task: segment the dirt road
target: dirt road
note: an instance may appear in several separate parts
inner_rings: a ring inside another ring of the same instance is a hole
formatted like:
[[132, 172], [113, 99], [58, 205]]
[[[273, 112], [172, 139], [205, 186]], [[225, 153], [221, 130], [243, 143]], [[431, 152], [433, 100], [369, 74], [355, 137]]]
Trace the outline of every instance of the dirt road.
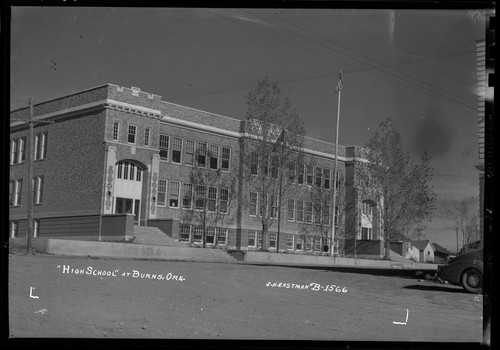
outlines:
[[463, 293], [461, 288], [413, 279], [273, 266], [256, 266], [236, 264], [95, 259], [48, 256], [43, 255], [31, 256], [9, 255], [9, 306], [10, 336], [15, 338], [34, 337], [76, 337], [218, 339], [259, 339], [314, 340], [480, 342], [482, 338], [482, 296]]

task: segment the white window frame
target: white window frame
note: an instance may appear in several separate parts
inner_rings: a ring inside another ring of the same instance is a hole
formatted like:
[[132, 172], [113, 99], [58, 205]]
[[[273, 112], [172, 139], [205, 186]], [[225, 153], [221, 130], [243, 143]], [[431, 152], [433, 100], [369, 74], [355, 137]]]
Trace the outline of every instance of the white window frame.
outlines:
[[[198, 146], [197, 150], [196, 161], [197, 166], [201, 168], [205, 168], [209, 165], [207, 165], [208, 151], [208, 143], [204, 142], [198, 142]], [[200, 162], [201, 159], [203, 159], [203, 162]]]
[[[176, 137], [172, 137], [172, 143], [171, 147], [172, 151], [171, 158], [172, 163], [177, 164], [182, 164], [183, 141], [183, 140], [184, 139]], [[180, 160], [176, 161], [174, 156], [177, 156], [178, 154], [179, 159]], [[179, 153], [174, 153], [177, 152]]]
[[[259, 193], [257, 192], [250, 192], [250, 203], [249, 212], [249, 216], [256, 217], [257, 217], [258, 211], [259, 210], [258, 201]], [[255, 194], [254, 199], [255, 197], [255, 203], [252, 202], [252, 194]], [[253, 205], [255, 205], [255, 212], [253, 209]], [[255, 213], [252, 212], [254, 211]]]
[[[220, 146], [216, 145], [209, 145], [208, 162], [208, 168], [211, 170], [218, 170], [219, 168], [219, 160], [220, 158], [219, 154], [220, 150]], [[216, 165], [215, 163], [215, 167], [216, 168], [212, 167], [212, 160], [215, 159]], [[216, 154], [215, 155], [215, 156], [212, 155]]]
[[15, 180], [14, 201], [14, 205], [12, 206], [21, 206], [22, 202], [22, 189], [23, 181], [22, 179], [19, 179]]
[[[193, 226], [192, 235], [193, 233], [193, 243], [197, 243], [202, 244], [203, 240], [203, 226], [198, 225], [194, 225], [196, 226]], [[195, 237], [197, 236], [201, 237], [198, 239]]]
[[120, 122], [115, 120], [116, 121], [113, 121], [112, 140], [115, 141], [119, 141], [119, 140]]
[[210, 186], [208, 187], [207, 198], [207, 211], [210, 212], [216, 212], [217, 210], [218, 191], [217, 187]]
[[[216, 228], [217, 234], [217, 244], [222, 245], [227, 245], [229, 230], [226, 228]], [[221, 240], [222, 237], [224, 237], [224, 240]]]
[[[222, 147], [221, 152], [221, 170], [229, 172], [230, 171], [231, 161], [231, 148], [227, 147]], [[227, 167], [224, 166], [225, 160], [227, 163]], [[227, 160], [225, 157], [225, 149], [226, 150]]]
[[11, 220], [9, 223], [9, 232], [10, 238], [14, 238], [18, 236], [19, 234], [19, 221], [17, 220]]
[[144, 145], [145, 147], [149, 147], [150, 146], [150, 142], [151, 130], [150, 128], [145, 128], [144, 133]]
[[309, 164], [307, 164], [306, 167], [306, 185], [311, 187], [314, 186], [314, 166]]
[[[273, 232], [269, 232], [268, 237], [269, 244], [269, 248], [272, 249], [277, 250], [277, 233]], [[274, 246], [271, 245], [271, 242], [274, 242]]]
[[[166, 134], [160, 133], [159, 138], [159, 146], [160, 154], [159, 152], [160, 158], [160, 160], [167, 161], [169, 160], [170, 140], [170, 136]], [[166, 156], [162, 156], [163, 153]]]
[[302, 163], [297, 166], [297, 184], [300, 185], [304, 185], [305, 183], [305, 164], [302, 164]]
[[[164, 207], [166, 207], [167, 201], [167, 197], [168, 191], [167, 193], [168, 185], [168, 180], [166, 179], [159, 179], [158, 181], [158, 185], [156, 202], [157, 206]], [[161, 192], [164, 196], [164, 198], [163, 202], [164, 203], [160, 202], [160, 194]], [[160, 191], [160, 189], [163, 189], [163, 186], [164, 188], [164, 191]], [[164, 183], [164, 186], [160, 184], [160, 183]]]
[[[207, 195], [207, 190], [205, 185], [198, 185], [198, 183], [195, 187], [195, 199], [194, 208], [199, 211], [204, 210], [206, 197]], [[198, 206], [198, 200], [202, 200], [202, 207]], [[199, 195], [202, 194], [202, 196]]]
[[24, 163], [26, 155], [26, 137], [22, 137], [18, 139], [19, 150], [18, 151], [18, 159], [17, 163], [20, 164], [20, 163]]
[[44, 176], [37, 176], [33, 177], [33, 204], [38, 205], [42, 204], [43, 192], [44, 180]]
[[331, 205], [329, 204], [325, 204], [324, 207], [322, 216], [323, 220], [323, 225], [328, 226], [330, 226], [331, 218], [330, 220], [331, 213], [330, 215]]
[[295, 220], [295, 200], [293, 199], [288, 199], [287, 206], [287, 221], [294, 222]]
[[322, 204], [318, 202], [314, 202], [316, 203], [313, 203], [313, 223], [317, 225], [320, 225], [322, 221]]
[[[252, 150], [250, 157], [251, 157], [250, 162], [250, 174], [254, 176], [258, 176], [259, 172], [259, 155], [257, 152], [253, 151]], [[255, 172], [254, 170], [255, 168]]]
[[328, 168], [324, 168], [323, 171], [323, 188], [328, 190], [331, 189], [331, 175], [332, 171]]
[[196, 148], [196, 141], [190, 140], [185, 140], [185, 145], [184, 150], [185, 154], [184, 155], [184, 164], [188, 166], [194, 166], [195, 162]]
[[[191, 242], [192, 226], [188, 224], [181, 224], [179, 239], [180, 242], [186, 242], [184, 241]], [[188, 235], [187, 239], [182, 236], [186, 234]]]
[[[258, 231], [250, 231], [249, 233], [248, 231], [247, 242], [247, 247], [254, 248], [258, 247], [257, 246], [258, 238]], [[253, 239], [253, 245], [250, 245], [250, 239]]]
[[320, 188], [323, 187], [323, 168], [318, 166], [316, 166], [314, 170], [314, 187]]
[[18, 155], [18, 147], [17, 142], [18, 144], [18, 139], [11, 139], [10, 158], [10, 164], [12, 165], [17, 163]]
[[[215, 240], [216, 228], [212, 226], [208, 226], [207, 228], [206, 226], [206, 234], [205, 241], [206, 239], [206, 244], [210, 244], [211, 245], [215, 244]], [[212, 242], [210, 242], [208, 241], [209, 237], [212, 237]]]
[[[311, 201], [307, 201], [305, 202], [304, 211], [305, 213], [304, 222], [308, 224], [312, 224], [313, 222], [314, 217], [313, 216], [313, 204]], [[310, 207], [310, 211], [309, 209]]]
[[278, 195], [268, 195], [269, 201], [270, 199], [269, 206], [269, 217], [274, 219], [278, 217], [278, 212], [279, 208], [278, 203]]
[[[220, 188], [219, 191], [219, 203], [218, 208], [220, 213], [227, 213], [228, 209], [229, 197], [229, 189], [227, 188]], [[225, 210], [222, 209], [225, 208]]]
[[[133, 124], [128, 124], [127, 133], [127, 143], [130, 144], [136, 144], [137, 132], [137, 125]], [[131, 143], [130, 139], [132, 135], [133, 139], [133, 140]], [[133, 131], [132, 133], [130, 132]]]
[[[304, 204], [304, 200], [297, 200], [296, 203], [296, 213], [295, 218], [296, 222], [304, 223], [304, 217], [305, 219], [304, 215], [305, 211], [304, 212], [305, 207]], [[299, 213], [301, 213], [301, 214], [299, 217]], [[300, 220], [299, 219], [300, 216], [301, 217]], [[299, 204], [300, 202], [300, 206]]]
[[[168, 202], [169, 208], [173, 208], [178, 209], [180, 208], [180, 188], [181, 183], [178, 181], [170, 181], [170, 185], [168, 198]], [[171, 201], [176, 199], [174, 198], [177, 198], [177, 205], [172, 205]], [[175, 189], [177, 189], [176, 193], [175, 194]]]
[[[287, 234], [287, 242], [286, 244], [287, 250], [294, 250], [295, 235], [291, 234]], [[291, 242], [290, 241], [291, 238]], [[291, 243], [291, 245], [289, 244]]]
[[[193, 207], [193, 185], [189, 183], [184, 183], [183, 186], [182, 206], [182, 209], [191, 210]], [[188, 197], [189, 199], [189, 206], [185, 205], [186, 201], [185, 201]]]

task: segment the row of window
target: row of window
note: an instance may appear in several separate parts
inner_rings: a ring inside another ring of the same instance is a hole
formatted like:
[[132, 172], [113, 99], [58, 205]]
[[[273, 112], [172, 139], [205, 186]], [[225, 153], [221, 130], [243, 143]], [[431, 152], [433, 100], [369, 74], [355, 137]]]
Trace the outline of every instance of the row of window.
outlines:
[[[310, 224], [314, 223], [317, 224], [330, 225], [330, 204], [314, 203], [311, 201], [288, 199], [287, 208], [287, 220], [293, 222], [304, 222]], [[255, 192], [250, 192], [250, 197], [249, 216], [262, 216], [265, 212], [272, 218], [276, 218], [278, 209], [278, 200], [277, 195], [267, 195], [267, 200], [262, 201], [262, 194]], [[335, 224], [338, 225], [338, 206], [336, 206]]]
[[[196, 225], [182, 224], [181, 229], [179, 241], [184, 242], [202, 243], [203, 233], [203, 226]], [[218, 245], [226, 245], [228, 237], [228, 228], [210, 227], [206, 227], [206, 233], [205, 242], [208, 244], [214, 244], [216, 239]]]
[[[23, 179], [17, 179], [9, 181], [9, 206], [21, 206], [22, 198], [22, 191]], [[33, 198], [33, 204], [38, 204], [36, 205], [42, 204], [44, 177], [42, 176], [36, 176], [32, 178]]]
[[[332, 172], [330, 168], [325, 168], [308, 164], [301, 164], [289, 163], [286, 168], [288, 175], [288, 182], [293, 184], [313, 186], [320, 188], [329, 189], [331, 188], [331, 176]], [[250, 174], [256, 176], [271, 177], [269, 178], [277, 179], [279, 175], [279, 156], [274, 154], [265, 156], [260, 155], [256, 152], [251, 152], [250, 169]], [[339, 171], [337, 171], [337, 188], [340, 187], [341, 180]]]
[[[229, 189], [202, 185], [195, 185], [187, 183], [182, 183], [178, 181], [169, 181], [165, 179], [159, 179], [158, 184], [158, 192], [156, 200], [158, 206], [166, 206], [167, 202], [169, 207], [178, 209], [180, 208], [189, 210], [193, 209], [193, 201], [195, 210], [203, 210], [205, 209], [210, 212], [216, 212], [217, 210], [221, 213], [226, 213], [228, 209], [229, 195]], [[181, 197], [181, 184], [182, 186], [182, 207], [180, 203]], [[167, 195], [167, 185], [169, 185], [168, 192], [168, 198]]]
[[[177, 137], [172, 137], [166, 134], [160, 134], [159, 137], [160, 160], [169, 161], [176, 164], [182, 164], [184, 159], [184, 164], [191, 166], [196, 165], [200, 167], [216, 170], [220, 169], [224, 171], [229, 171], [230, 167], [231, 149], [227, 147], [223, 147], [216, 145], [209, 144], [205, 142], [198, 142]], [[137, 126], [132, 124], [128, 124], [127, 142], [131, 144], [136, 144], [137, 136]], [[120, 125], [120, 121], [114, 121], [112, 138], [115, 142], [119, 140]], [[151, 132], [151, 128], [144, 128], [143, 142], [144, 146], [150, 147]]]
[[[288, 250], [303, 251], [315, 251], [319, 252], [321, 249], [323, 239], [318, 237], [310, 236], [299, 236], [292, 234], [287, 234], [287, 240], [286, 247]], [[257, 248], [262, 247], [262, 231], [252, 231], [248, 233], [248, 237], [247, 246], [251, 248]], [[277, 233], [269, 232], [268, 235], [268, 247], [272, 249], [276, 249], [277, 245]]]
[[[14, 238], [19, 236], [19, 221], [15, 220], [11, 220], [9, 223], [9, 230], [10, 238]], [[33, 236], [34, 238], [38, 237], [38, 235], [40, 227], [40, 220], [38, 219], [33, 219], [33, 227], [32, 225], [33, 231]]]
[[120, 161], [117, 165], [117, 177], [118, 179], [136, 181], [140, 182], [142, 180], [142, 176], [143, 170], [138, 166], [135, 163], [127, 161]]
[[[26, 157], [26, 145], [27, 137], [22, 137], [10, 140], [10, 165], [16, 164], [23, 163]], [[35, 134], [34, 145], [34, 153], [33, 160], [41, 160], [46, 158], [47, 143], [48, 137], [47, 132]]]

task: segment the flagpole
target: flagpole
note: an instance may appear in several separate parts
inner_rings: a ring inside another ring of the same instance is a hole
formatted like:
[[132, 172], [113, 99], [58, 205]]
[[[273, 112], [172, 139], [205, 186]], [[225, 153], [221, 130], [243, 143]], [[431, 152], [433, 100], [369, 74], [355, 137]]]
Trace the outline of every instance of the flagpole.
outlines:
[[330, 256], [334, 257], [334, 246], [335, 232], [336, 212], [336, 205], [337, 183], [337, 169], [338, 147], [339, 120], [340, 116], [340, 106], [342, 86], [342, 73], [340, 69], [339, 75], [339, 79], [336, 90], [338, 94], [338, 104], [336, 125], [335, 148], [334, 176], [333, 197], [333, 214], [332, 231], [330, 243]]

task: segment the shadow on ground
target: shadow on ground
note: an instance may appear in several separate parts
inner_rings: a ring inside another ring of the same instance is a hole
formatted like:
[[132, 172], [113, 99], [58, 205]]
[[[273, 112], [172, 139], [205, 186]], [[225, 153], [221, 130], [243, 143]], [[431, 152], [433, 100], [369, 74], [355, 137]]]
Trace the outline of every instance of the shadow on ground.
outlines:
[[449, 286], [431, 285], [412, 285], [408, 286], [405, 286], [404, 289], [420, 290], [425, 291], [436, 291], [440, 292], [459, 293], [467, 293], [466, 291], [461, 288], [457, 288]]

